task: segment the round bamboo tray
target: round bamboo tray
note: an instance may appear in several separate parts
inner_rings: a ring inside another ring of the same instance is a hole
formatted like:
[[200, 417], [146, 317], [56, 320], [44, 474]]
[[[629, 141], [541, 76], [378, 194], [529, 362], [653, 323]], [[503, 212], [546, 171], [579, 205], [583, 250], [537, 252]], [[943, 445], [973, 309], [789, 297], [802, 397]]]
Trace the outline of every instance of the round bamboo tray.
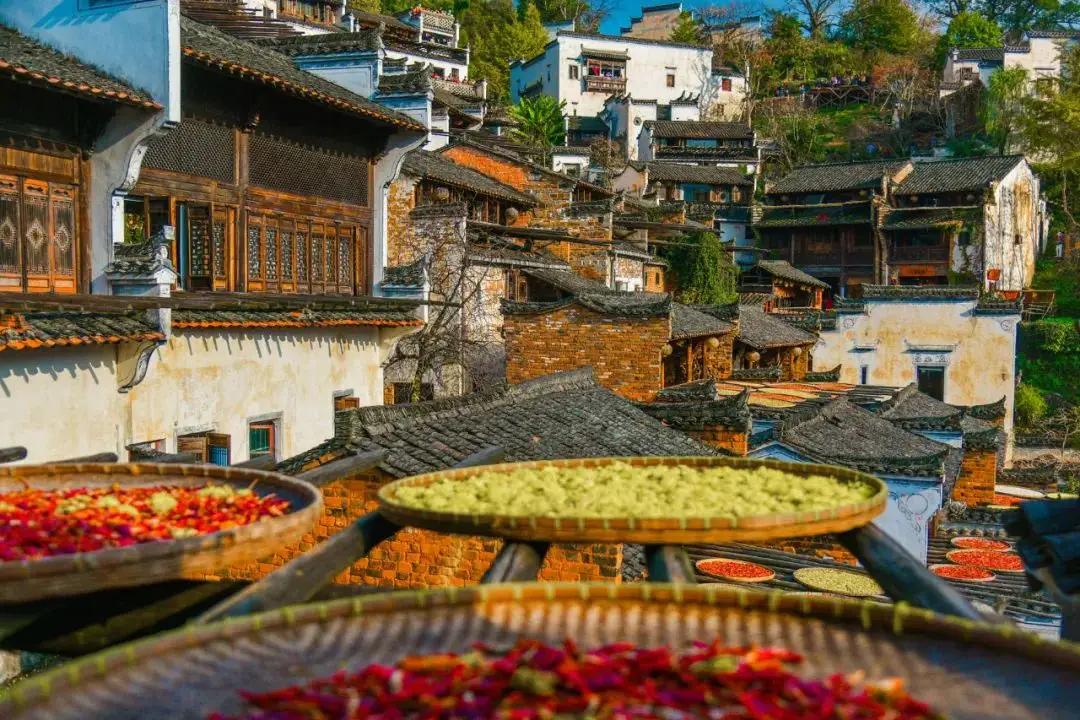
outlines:
[[996, 574], [1008, 574], [1021, 575], [1025, 573], [1025, 569], [1009, 569], [986, 567], [962, 562], [962, 556], [957, 554], [967, 552], [999, 552], [1004, 556], [1016, 556], [1016, 552], [996, 551], [985, 551], [970, 549], [956, 549], [946, 553], [945, 558], [951, 563], [959, 565], [968, 565], [989, 571]]
[[129, 487], [142, 487], [168, 485], [195, 486], [211, 483], [251, 488], [258, 495], [274, 494], [290, 503], [289, 514], [210, 534], [83, 553], [16, 562], [0, 562], [0, 603], [14, 603], [93, 592], [108, 588], [142, 585], [176, 578], [197, 577], [230, 566], [255, 561], [273, 554], [278, 549], [296, 541], [315, 524], [322, 511], [322, 493], [306, 482], [277, 473], [204, 465], [146, 464], [59, 464], [0, 467], [0, 494], [28, 486], [45, 490], [75, 487], [96, 487], [117, 484]]
[[[764, 540], [841, 532], [866, 525], [885, 510], [888, 492], [884, 482], [870, 475], [843, 468], [821, 465], [721, 457], [632, 457], [581, 459], [512, 463], [424, 474], [390, 483], [379, 490], [380, 512], [398, 524], [442, 532], [500, 537], [519, 540], [567, 543], [693, 544]], [[443, 479], [460, 480], [477, 474], [549, 467], [570, 468], [593, 468], [617, 462], [641, 467], [664, 466], [772, 468], [800, 476], [827, 475], [846, 482], [868, 485], [875, 490], [871, 498], [860, 503], [826, 510], [732, 519], [728, 517], [656, 518], [599, 518], [486, 515], [465, 515], [416, 509], [396, 502], [395, 493], [400, 487], [430, 484]]]
[[869, 679], [904, 677], [911, 692], [956, 720], [1047, 720], [1073, 718], [1080, 703], [1080, 646], [1058, 643], [1010, 627], [948, 619], [905, 606], [709, 586], [645, 585], [500, 585], [382, 595], [295, 607], [223, 623], [191, 627], [81, 659], [19, 684], [0, 699], [0, 717], [11, 720], [103, 717], [118, 720], [205, 717], [212, 712], [237, 713], [243, 709], [237, 690], [264, 691], [310, 681], [344, 669], [354, 671], [372, 663], [393, 663], [408, 655], [467, 651], [475, 641], [505, 648], [523, 636], [557, 644], [570, 637], [582, 648], [624, 640], [644, 646], [686, 647], [695, 640], [789, 648], [806, 656], [800, 671], [811, 676], [863, 670]]
[[[797, 582], [814, 591], [829, 593], [849, 597], [867, 598], [874, 597], [880, 597], [884, 592], [868, 574], [835, 568], [821, 567], [805, 567], [794, 570], [793, 577]], [[848, 576], [866, 580], [868, 585], [872, 584], [878, 587], [879, 592], [862, 591], [856, 592], [846, 592], [835, 588], [822, 578]]]
[[[941, 578], [958, 582], [975, 583], [981, 583], [992, 582], [997, 579], [996, 575], [991, 571], [980, 567], [959, 565], [950, 563], [943, 563], [930, 565], [929, 569]], [[959, 567], [966, 567], [976, 570], [980, 570], [987, 573], [989, 577], [970, 578], [950, 577], [952, 576], [938, 574], [935, 570], [943, 568], [956, 568]]]
[[[768, 582], [774, 580], [776, 576], [775, 572], [763, 566], [746, 561], [723, 558], [707, 558], [696, 561], [695, 568], [700, 572], [710, 577], [726, 581], [737, 583], [759, 583]], [[725, 575], [708, 569], [710, 563], [715, 563], [717, 562], [726, 562], [745, 565], [752, 565], [768, 572], [769, 574], [758, 577], [748, 578]]]

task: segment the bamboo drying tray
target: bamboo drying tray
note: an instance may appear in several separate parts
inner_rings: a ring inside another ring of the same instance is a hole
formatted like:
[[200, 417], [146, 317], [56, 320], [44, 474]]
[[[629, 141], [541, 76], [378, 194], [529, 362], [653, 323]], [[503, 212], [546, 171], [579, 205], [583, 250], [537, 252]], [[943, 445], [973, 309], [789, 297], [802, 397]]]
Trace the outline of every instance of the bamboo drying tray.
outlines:
[[96, 487], [117, 484], [129, 487], [142, 487], [168, 485], [195, 486], [211, 483], [250, 487], [259, 495], [274, 494], [290, 503], [290, 513], [219, 532], [187, 538], [18, 562], [0, 562], [0, 603], [14, 603], [87, 593], [109, 588], [133, 586], [186, 577], [197, 577], [226, 567], [258, 560], [295, 541], [314, 525], [322, 511], [322, 494], [307, 482], [276, 473], [203, 465], [149, 464], [56, 464], [0, 467], [0, 494], [28, 486], [45, 490], [69, 487]]
[[407, 655], [467, 651], [477, 640], [502, 648], [525, 636], [556, 644], [571, 636], [581, 648], [623, 640], [650, 646], [686, 647], [691, 641], [718, 638], [731, 645], [758, 644], [789, 648], [807, 657], [799, 672], [814, 676], [863, 670], [869, 678], [904, 677], [911, 692], [956, 720], [1047, 720], [1073, 718], [1080, 703], [1080, 646], [1058, 643], [1010, 627], [949, 619], [905, 606], [707, 586], [650, 585], [526, 585], [487, 586], [382, 595], [300, 606], [216, 624], [191, 627], [85, 658], [19, 684], [0, 699], [0, 716], [10, 720], [106, 717], [115, 720], [206, 717], [211, 712], [237, 713], [243, 708], [237, 690], [267, 691], [375, 663], [392, 663]]
[[[756, 541], [841, 532], [867, 525], [884, 510], [888, 494], [885, 484], [878, 478], [848, 469], [822, 465], [720, 457], [632, 457], [524, 462], [445, 471], [415, 476], [388, 484], [379, 491], [380, 512], [397, 524], [450, 533], [493, 536], [519, 540], [570, 543], [603, 543], [688, 544]], [[548, 467], [573, 468], [593, 468], [617, 462], [641, 467], [664, 466], [772, 468], [800, 476], [827, 475], [846, 482], [868, 485], [875, 489], [874, 496], [863, 502], [827, 510], [733, 519], [725, 517], [669, 518], [566, 518], [487, 515], [464, 515], [416, 509], [396, 502], [394, 493], [403, 486], [424, 485], [444, 479], [459, 480], [479, 474]]]

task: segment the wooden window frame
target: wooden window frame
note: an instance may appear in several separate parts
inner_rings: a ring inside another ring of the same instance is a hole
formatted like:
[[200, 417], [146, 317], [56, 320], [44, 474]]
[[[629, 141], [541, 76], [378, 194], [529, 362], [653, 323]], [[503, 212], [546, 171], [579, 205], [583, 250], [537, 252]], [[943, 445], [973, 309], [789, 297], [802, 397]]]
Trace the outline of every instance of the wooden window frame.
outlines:
[[[8, 252], [14, 252], [14, 264], [0, 270], [0, 292], [75, 294], [78, 290], [82, 244], [80, 234], [80, 204], [82, 197], [78, 183], [52, 180], [36, 175], [4, 172], [0, 169], [0, 196], [13, 203], [14, 217], [7, 217], [0, 221], [0, 234], [9, 239]], [[43, 272], [30, 266], [30, 244], [27, 206], [43, 202], [44, 226], [38, 225], [44, 236], [38, 246], [44, 245], [45, 267]], [[69, 254], [70, 269], [62, 269], [58, 249], [61, 239], [57, 229], [59, 212], [71, 212], [70, 228], [63, 228], [67, 233], [65, 253]]]
[[[248, 422], [248, 451], [249, 459], [253, 459], [257, 457], [270, 456], [276, 460], [278, 458], [279, 420], [263, 420]], [[256, 453], [251, 444], [251, 433], [254, 431], [260, 431], [265, 429], [268, 433], [269, 443], [267, 451]]]

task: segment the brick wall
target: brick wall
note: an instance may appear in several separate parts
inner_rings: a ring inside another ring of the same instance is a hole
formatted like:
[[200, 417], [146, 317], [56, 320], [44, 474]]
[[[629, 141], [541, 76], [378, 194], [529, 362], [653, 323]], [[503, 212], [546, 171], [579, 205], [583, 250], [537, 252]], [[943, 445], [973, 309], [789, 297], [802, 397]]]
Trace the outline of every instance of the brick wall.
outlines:
[[[419, 588], [475, 585], [490, 566], [503, 543], [499, 539], [446, 534], [407, 528], [374, 549], [365, 557], [335, 578], [334, 583], [399, 588]], [[212, 579], [257, 580], [319, 544], [361, 516], [376, 509], [376, 491], [390, 479], [375, 470], [352, 479], [332, 483], [323, 488], [325, 510], [314, 530], [302, 538], [301, 542], [259, 562], [231, 568]], [[539, 579], [547, 581], [620, 581], [622, 558], [621, 545], [559, 545], [551, 548], [541, 569]]]
[[640, 319], [611, 318], [573, 304], [555, 311], [541, 314], [509, 315], [504, 318], [504, 335], [507, 358], [507, 380], [511, 383], [518, 383], [552, 373], [591, 366], [600, 384], [618, 394], [634, 401], [651, 402], [661, 387], [661, 348], [670, 338], [670, 321], [668, 317]]
[[997, 452], [989, 450], [965, 449], [964, 456], [958, 477], [952, 493], [952, 499], [970, 505], [992, 504], [994, 499], [994, 492], [997, 476]]
[[781, 376], [781, 381], [798, 381], [804, 379], [809, 369], [810, 349], [809, 345], [799, 348], [801, 352], [797, 357], [795, 354], [795, 348], [784, 348], [779, 351], [780, 358]]
[[703, 353], [704, 363], [704, 377], [720, 380], [730, 379], [733, 371], [733, 357], [736, 332], [731, 332], [725, 335], [716, 337], [720, 344], [717, 348], [712, 348], [706, 340]]
[[687, 434], [704, 443], [721, 449], [738, 456], [748, 456], [748, 449], [749, 433], [744, 430], [735, 430], [721, 426], [709, 426], [702, 430], [694, 431], [688, 431]]
[[666, 281], [666, 272], [664, 268], [653, 265], [646, 265], [644, 268], [645, 279], [644, 288], [646, 292], [667, 292]]
[[396, 266], [408, 264], [415, 260], [413, 244], [410, 238], [410, 213], [414, 207], [416, 179], [401, 176], [391, 184], [388, 192], [387, 229], [388, 266]]
[[755, 543], [764, 547], [800, 555], [806, 555], [821, 558], [829, 558], [835, 561], [851, 565], [858, 565], [857, 559], [850, 553], [833, 537], [828, 535], [814, 537], [796, 538], [786, 538], [781, 540], [765, 543]]

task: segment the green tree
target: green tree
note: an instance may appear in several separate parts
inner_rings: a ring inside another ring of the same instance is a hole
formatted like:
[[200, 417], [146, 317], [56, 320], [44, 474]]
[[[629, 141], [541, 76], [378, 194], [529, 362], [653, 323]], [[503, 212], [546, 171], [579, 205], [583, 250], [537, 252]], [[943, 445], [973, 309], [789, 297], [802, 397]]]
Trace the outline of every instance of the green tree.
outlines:
[[704, 38], [704, 30], [701, 22], [690, 11], [682, 11], [679, 16], [677, 23], [669, 38], [673, 42], [677, 42], [693, 44], [701, 44]]
[[584, 32], [594, 32], [598, 30], [600, 22], [605, 18], [616, 5], [616, 0], [537, 0], [537, 5], [543, 22], [559, 23], [572, 21], [576, 30]]
[[803, 108], [790, 112], [760, 112], [755, 116], [754, 125], [760, 137], [775, 147], [776, 158], [772, 170], [780, 178], [799, 166], [823, 160], [826, 152], [825, 144], [826, 136], [824, 115]]
[[957, 48], [1003, 47], [1004, 41], [1003, 30], [994, 21], [981, 14], [973, 12], [962, 12], [951, 19], [946, 31], [938, 40], [935, 55], [936, 67], [943, 67], [951, 50]]
[[796, 15], [802, 27], [812, 39], [825, 39], [830, 23], [841, 0], [792, 0], [788, 5]]
[[380, 13], [384, 11], [380, 0], [354, 0], [348, 4], [348, 10], [355, 10], [372, 13]]
[[839, 34], [850, 46], [868, 53], [906, 54], [916, 49], [921, 41], [923, 33], [918, 15], [908, 0], [853, 0], [849, 9], [841, 16]]
[[1050, 28], [1074, 26], [1080, 19], [1080, 4], [1074, 0], [978, 0], [972, 3], [972, 8], [991, 19], [1008, 32], [1013, 40], [1018, 40], [1024, 31], [1036, 28]]
[[682, 256], [676, 266], [676, 273], [680, 288], [680, 301], [689, 304], [729, 304], [737, 300], [737, 287], [738, 269], [731, 260], [730, 253], [725, 251], [716, 234], [711, 232], [701, 232], [687, 239], [697, 247], [680, 248]]
[[991, 75], [987, 92], [983, 96], [981, 115], [985, 131], [991, 143], [1002, 156], [1011, 152], [1016, 142], [1025, 109], [1028, 84], [1027, 70], [1017, 67], [999, 71]]
[[565, 102], [561, 102], [550, 96], [542, 95], [531, 98], [523, 98], [519, 104], [510, 109], [519, 126], [513, 130], [513, 137], [520, 142], [538, 149], [547, 154], [554, 145], [564, 144], [566, 131], [564, 114]]
[[532, 2], [526, 2], [520, 21], [518, 12], [511, 0], [475, 0], [461, 16], [461, 42], [471, 47], [470, 66], [470, 76], [475, 79], [486, 79], [489, 84], [489, 98], [497, 101], [509, 97], [509, 67], [512, 60], [532, 58], [542, 51], [547, 42], [547, 34], [540, 21], [537, 9]]
[[1078, 226], [1071, 204], [1071, 190], [1080, 183], [1080, 133], [1080, 46], [1075, 45], [1067, 50], [1063, 58], [1063, 69], [1060, 82], [1056, 92], [1028, 97], [1023, 104], [1023, 112], [1020, 117], [1020, 128], [1025, 150], [1031, 156], [1040, 158], [1039, 171], [1045, 182], [1047, 195], [1052, 198], [1049, 205], [1059, 229], [1075, 232]]

